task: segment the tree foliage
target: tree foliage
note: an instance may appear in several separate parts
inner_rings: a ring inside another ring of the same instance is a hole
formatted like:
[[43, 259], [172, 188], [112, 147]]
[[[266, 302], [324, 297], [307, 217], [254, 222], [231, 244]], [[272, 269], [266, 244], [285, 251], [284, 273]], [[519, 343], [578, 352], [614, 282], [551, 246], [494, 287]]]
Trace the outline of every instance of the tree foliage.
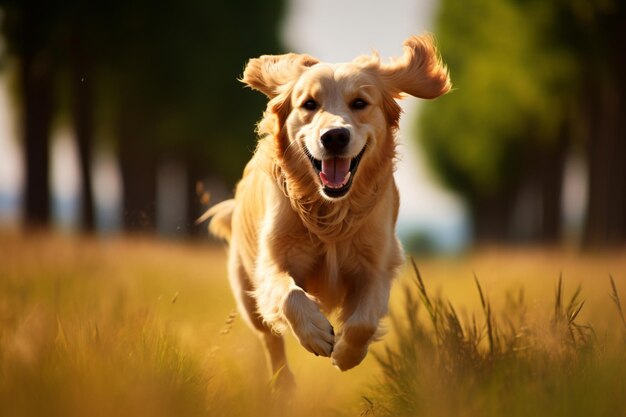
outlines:
[[[31, 115], [25, 110], [24, 126], [38, 127], [36, 144], [26, 148], [27, 155], [42, 156], [47, 162], [50, 124], [41, 122], [67, 112], [76, 129], [81, 156], [82, 172], [88, 174], [93, 137], [111, 137], [117, 149], [121, 162], [126, 216], [137, 210], [153, 224], [156, 187], [156, 167], [161, 159], [177, 159], [188, 165], [190, 188], [200, 179], [210, 175], [221, 177], [231, 184], [237, 179], [248, 156], [246, 150], [254, 147], [254, 124], [264, 108], [262, 98], [245, 92], [238, 79], [248, 58], [265, 53], [279, 53], [278, 26], [283, 11], [283, 0], [251, 1], [247, 0], [219, 1], [182, 0], [175, 2], [136, 0], [46, 2], [38, 0], [0, 0], [0, 10], [5, 18], [2, 27], [7, 44], [7, 53], [15, 57], [22, 70], [22, 83], [18, 89], [25, 109], [32, 103], [42, 102], [42, 93], [50, 97], [50, 106], [46, 107], [43, 116]], [[40, 170], [38, 184], [25, 190], [39, 195], [38, 201], [48, 201], [47, 165]], [[44, 91], [29, 80], [28, 75], [42, 69], [50, 91]], [[37, 163], [27, 163], [27, 178], [36, 168]], [[90, 183], [90, 176], [86, 175], [82, 182]]]
[[551, 146], [561, 124], [567, 116], [564, 104], [575, 81], [576, 68], [570, 53], [559, 45], [547, 43], [544, 35], [550, 20], [540, 6], [532, 2], [472, 0], [463, 2], [443, 1], [438, 23], [438, 37], [445, 59], [449, 66], [455, 89], [449, 96], [425, 106], [420, 125], [422, 142], [436, 171], [447, 185], [470, 199], [495, 193], [514, 182], [521, 176], [529, 161], [526, 155], [533, 148]]
[[[626, 207], [626, 193], [620, 185], [626, 183], [626, 173], [613, 155], [624, 147], [619, 118], [606, 115], [626, 115], [626, 94], [620, 71], [626, 68], [624, 61], [626, 35], [624, 6], [613, 0], [574, 1], [554, 0], [471, 0], [459, 3], [451, 0], [442, 0], [437, 23], [437, 34], [445, 60], [449, 66], [455, 89], [450, 95], [425, 106], [420, 118], [420, 139], [433, 169], [444, 184], [464, 197], [468, 203], [476, 231], [484, 221], [479, 218], [500, 212], [502, 226], [496, 240], [510, 239], [511, 222], [523, 188], [538, 190], [530, 198], [539, 200], [535, 224], [549, 230], [535, 235], [557, 239], [559, 234], [561, 193], [566, 154], [574, 149], [585, 154], [591, 174], [587, 228], [598, 219], [612, 219], [592, 227], [596, 241], [601, 242], [615, 230], [620, 230], [621, 241], [626, 242], [625, 214], [609, 206]], [[614, 204], [601, 203], [609, 198]]]
[[145, 139], [151, 147], [163, 152], [184, 153], [200, 158], [217, 174], [235, 178], [247, 156], [240, 150], [253, 141], [252, 127], [262, 108], [261, 101], [246, 95], [237, 79], [247, 59], [263, 52], [278, 52], [277, 24], [282, 8], [282, 0], [272, 0], [263, 2], [237, 1], [204, 2], [192, 0], [177, 2], [118, 2], [117, 20], [103, 55], [102, 70], [103, 86], [102, 90], [108, 99], [109, 108], [103, 112], [116, 118], [122, 117], [121, 111], [142, 111], [151, 132]]

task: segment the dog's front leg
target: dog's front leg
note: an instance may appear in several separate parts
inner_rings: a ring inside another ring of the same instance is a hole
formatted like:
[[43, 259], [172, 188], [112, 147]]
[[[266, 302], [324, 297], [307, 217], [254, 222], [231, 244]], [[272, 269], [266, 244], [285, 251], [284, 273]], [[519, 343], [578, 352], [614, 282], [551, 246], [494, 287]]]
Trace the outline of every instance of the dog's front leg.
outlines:
[[386, 314], [391, 283], [391, 276], [380, 276], [375, 278], [370, 277], [366, 285], [358, 286], [358, 289], [347, 296], [342, 314], [344, 325], [336, 343], [332, 355], [332, 364], [344, 372], [358, 365], [366, 356], [369, 345], [374, 338], [379, 326], [380, 319]]
[[261, 258], [258, 283], [254, 293], [257, 302], [258, 310], [266, 323], [276, 332], [281, 333], [288, 326], [303, 347], [316, 355], [329, 357], [332, 352], [335, 339], [333, 327], [321, 311], [315, 299], [305, 292], [301, 287], [297, 286], [294, 279], [277, 265], [274, 260]]
[[332, 352], [335, 339], [333, 327], [321, 311], [315, 299], [298, 286], [288, 267], [291, 248], [302, 243], [293, 239], [294, 228], [302, 227], [298, 219], [294, 218], [294, 214], [288, 201], [284, 200], [281, 192], [277, 190], [277, 195], [271, 200], [279, 202], [277, 206], [268, 211], [260, 227], [259, 251], [256, 263], [254, 296], [256, 300], [258, 311], [265, 322], [277, 333], [282, 333], [288, 326], [303, 347], [316, 355], [329, 357]]

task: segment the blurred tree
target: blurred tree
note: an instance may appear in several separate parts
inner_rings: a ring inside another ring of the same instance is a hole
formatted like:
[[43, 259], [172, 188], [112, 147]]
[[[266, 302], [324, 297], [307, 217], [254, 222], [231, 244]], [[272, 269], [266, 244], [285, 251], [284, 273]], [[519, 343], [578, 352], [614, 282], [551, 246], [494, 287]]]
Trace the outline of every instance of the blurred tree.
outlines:
[[[264, 53], [280, 52], [278, 31], [284, 0], [207, 2], [199, 0], [182, 0], [178, 2], [124, 1], [60, 2], [0, 0], [0, 7], [7, 17], [3, 26], [10, 53], [17, 57], [21, 68], [24, 144], [26, 159], [26, 219], [29, 224], [47, 224], [49, 217], [49, 141], [51, 120], [56, 111], [70, 113], [78, 146], [82, 184], [82, 224], [85, 231], [94, 229], [94, 211], [90, 160], [96, 131], [105, 132], [100, 136], [112, 136], [117, 147], [123, 182], [124, 226], [126, 230], [154, 230], [156, 215], [156, 170], [163, 158], [183, 161], [187, 169], [188, 218], [186, 224], [190, 229], [201, 210], [195, 184], [209, 176], [220, 176], [231, 185], [238, 177], [254, 143], [253, 125], [263, 110], [263, 100], [256, 95], [247, 94], [237, 80], [248, 58]], [[53, 102], [53, 93], [58, 90], [60, 99]]]
[[[16, 57], [20, 69], [19, 100], [22, 104], [22, 130], [26, 172], [24, 218], [27, 226], [48, 226], [50, 214], [49, 167], [50, 132], [53, 119], [64, 106], [62, 98], [65, 92], [63, 87], [69, 84], [72, 117], [79, 154], [82, 189], [82, 229], [88, 231], [94, 231], [94, 209], [90, 160], [94, 129], [92, 115], [94, 105], [91, 80], [88, 75], [91, 71], [91, 50], [94, 46], [91, 28], [87, 28], [90, 16], [81, 12], [88, 10], [86, 5], [77, 2], [53, 3], [35, 0], [25, 1], [1, 0], [0, 5], [6, 18], [3, 32], [9, 46], [8, 53]], [[69, 83], [61, 81], [69, 71]]]
[[83, 231], [90, 232], [95, 231], [95, 207], [92, 180], [92, 158], [95, 129], [94, 122], [95, 101], [94, 92], [94, 60], [92, 54], [98, 42], [97, 34], [93, 33], [93, 15], [89, 13], [88, 8], [84, 3], [78, 2], [68, 17], [69, 23], [69, 49], [71, 66], [70, 71], [72, 98], [71, 108], [74, 131], [78, 148], [78, 154], [80, 162], [81, 186], [81, 221]]
[[155, 216], [156, 170], [159, 160], [169, 158], [183, 161], [187, 169], [188, 218], [185, 224], [190, 231], [200, 212], [200, 200], [196, 191], [197, 182], [209, 176], [221, 176], [231, 184], [237, 179], [248, 156], [245, 150], [254, 147], [253, 123], [262, 113], [262, 100], [252, 95], [247, 95], [236, 79], [248, 58], [264, 52], [278, 52], [278, 25], [283, 6], [282, 0], [272, 0], [263, 2], [241, 1], [206, 2], [197, 0], [185, 0], [174, 3], [120, 2], [113, 23], [115, 27], [113, 47], [105, 52], [105, 88], [112, 104], [124, 185], [125, 225], [128, 230], [154, 225]]
[[101, 15], [102, 10], [98, 10], [98, 3], [92, 4], [80, 2], [68, 2], [63, 9], [63, 13], [58, 23], [65, 29], [64, 44], [66, 71], [69, 81], [68, 85], [71, 97], [69, 106], [74, 133], [77, 145], [82, 188], [81, 197], [81, 227], [84, 232], [92, 233], [95, 229], [95, 217], [94, 196], [92, 182], [92, 163], [95, 128], [94, 114], [96, 105], [94, 88], [95, 80], [94, 66], [98, 62], [92, 55], [102, 43], [102, 39], [98, 19]]
[[[472, 0], [461, 3], [444, 0], [439, 14], [438, 35], [457, 90], [450, 96], [425, 106], [421, 119], [422, 142], [433, 167], [445, 184], [460, 193], [468, 201], [477, 239], [502, 241], [521, 236], [544, 242], [556, 242], [560, 235], [561, 192], [565, 159], [570, 148], [582, 149], [588, 161], [589, 175], [588, 205], [583, 242], [586, 246], [598, 247], [626, 243], [626, 165], [622, 162], [626, 151], [624, 124], [626, 117], [626, 87], [623, 75], [626, 71], [626, 5], [614, 0], [570, 1], [510, 0], [504, 1]], [[536, 230], [528, 232], [514, 226], [521, 219]]]
[[0, 7], [4, 11], [3, 34], [7, 42], [8, 53], [18, 57], [19, 73], [19, 87], [21, 103], [20, 126], [23, 139], [25, 174], [24, 211], [24, 220], [27, 226], [46, 227], [50, 220], [49, 156], [50, 142], [50, 129], [52, 120], [54, 103], [53, 98], [54, 71], [55, 61], [54, 50], [51, 46], [55, 39], [55, 31], [54, 18], [57, 10], [53, 3], [35, 0], [1, 0]]
[[626, 72], [626, 3], [616, 0], [596, 0], [592, 1], [575, 1], [564, 4], [564, 18], [568, 22], [569, 46], [576, 51], [582, 73], [580, 83], [582, 87], [578, 99], [579, 125], [584, 134], [589, 173], [589, 186], [587, 212], [583, 243], [587, 247], [602, 247], [626, 244], [626, 165], [623, 160], [626, 153], [626, 81], [623, 76]]
[[[438, 20], [438, 36], [445, 59], [449, 66], [455, 90], [451, 95], [424, 106], [420, 122], [422, 143], [434, 169], [445, 184], [460, 193], [469, 205], [476, 241], [503, 241], [523, 237], [536, 240], [555, 241], [559, 235], [562, 176], [568, 142], [568, 107], [576, 77], [576, 70], [571, 52], [545, 35], [551, 30], [553, 12], [551, 2], [471, 0], [462, 3], [443, 0]], [[515, 213], [523, 196], [539, 202], [537, 209], [528, 213]], [[523, 231], [516, 234], [515, 220], [530, 215], [522, 224]]]

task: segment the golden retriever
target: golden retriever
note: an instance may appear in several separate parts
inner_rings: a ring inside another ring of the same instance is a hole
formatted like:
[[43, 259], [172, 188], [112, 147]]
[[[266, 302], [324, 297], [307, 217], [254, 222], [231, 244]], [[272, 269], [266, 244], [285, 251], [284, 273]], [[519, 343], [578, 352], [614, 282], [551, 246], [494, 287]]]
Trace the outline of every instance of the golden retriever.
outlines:
[[[289, 327], [303, 347], [316, 355], [332, 358], [332, 364], [343, 371], [358, 365], [366, 356], [369, 344], [375, 339], [381, 318], [386, 314], [391, 282], [403, 260], [403, 251], [394, 231], [400, 198], [393, 177], [397, 131], [401, 109], [395, 100], [406, 95], [431, 99], [447, 93], [451, 86], [447, 69], [442, 63], [431, 36], [412, 36], [404, 42], [404, 55], [384, 64], [377, 54], [359, 57], [349, 63], [327, 64], [307, 55], [289, 54], [250, 59], [241, 79], [246, 85], [265, 94], [269, 99], [266, 110], [258, 125], [259, 143], [236, 188], [235, 197], [211, 208], [204, 217], [213, 217], [209, 227], [212, 233], [229, 241], [229, 278], [241, 314], [264, 341], [272, 371], [288, 384], [294, 381], [287, 364], [282, 334]], [[326, 316], [336, 310], [336, 332]]]

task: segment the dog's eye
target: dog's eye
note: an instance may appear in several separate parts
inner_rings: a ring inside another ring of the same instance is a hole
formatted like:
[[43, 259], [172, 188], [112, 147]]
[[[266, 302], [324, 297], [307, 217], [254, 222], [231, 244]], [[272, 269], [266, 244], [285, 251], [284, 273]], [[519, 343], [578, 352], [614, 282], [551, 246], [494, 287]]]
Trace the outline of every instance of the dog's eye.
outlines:
[[361, 110], [367, 107], [368, 103], [364, 100], [359, 98], [356, 98], [350, 105], [350, 107], [355, 110]]
[[316, 110], [318, 106], [318, 104], [315, 100], [309, 99], [302, 105], [303, 108], [310, 111]]

